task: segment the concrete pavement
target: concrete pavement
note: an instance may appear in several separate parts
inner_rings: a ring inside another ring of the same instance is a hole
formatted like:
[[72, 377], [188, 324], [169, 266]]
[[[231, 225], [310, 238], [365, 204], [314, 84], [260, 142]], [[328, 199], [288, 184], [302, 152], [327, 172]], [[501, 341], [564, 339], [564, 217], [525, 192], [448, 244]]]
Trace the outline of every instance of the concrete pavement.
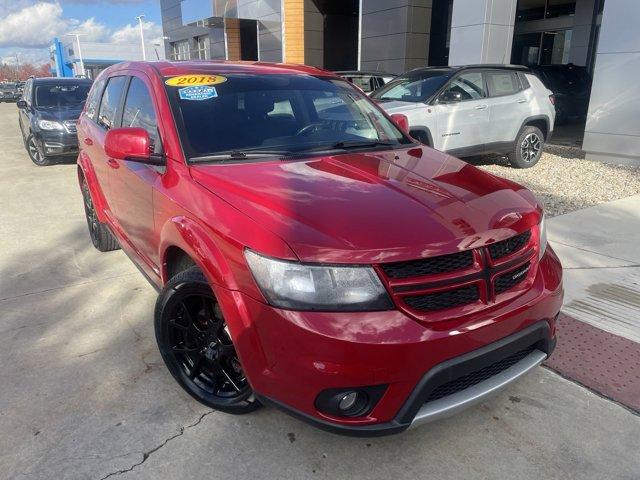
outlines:
[[640, 194], [548, 219], [548, 238], [561, 259], [564, 267], [565, 301], [564, 312], [573, 317], [615, 334], [640, 342]]
[[155, 293], [121, 251], [102, 254], [93, 249], [88, 236], [73, 163], [40, 168], [31, 164], [21, 144], [14, 104], [0, 104], [0, 330], [3, 342], [0, 351], [0, 479], [151, 479], [168, 478], [345, 479], [349, 478], [546, 479], [604, 479], [637, 480], [640, 476], [640, 417], [542, 367], [490, 401], [450, 418], [391, 437], [368, 439], [345, 438], [319, 431], [267, 407], [251, 415], [236, 417], [214, 412], [194, 402], [170, 377], [155, 346], [152, 321]]

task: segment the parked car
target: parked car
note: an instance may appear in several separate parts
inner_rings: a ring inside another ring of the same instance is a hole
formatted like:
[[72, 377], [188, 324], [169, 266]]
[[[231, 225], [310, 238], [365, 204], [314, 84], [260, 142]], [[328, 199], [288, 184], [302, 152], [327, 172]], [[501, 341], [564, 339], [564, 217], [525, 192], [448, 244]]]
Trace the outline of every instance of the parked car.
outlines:
[[90, 80], [62, 78], [32, 78], [27, 81], [25, 87], [22, 98], [17, 103], [19, 110], [19, 122], [25, 147], [33, 163], [39, 166], [48, 165], [53, 157], [60, 156], [78, 155], [78, 146], [76, 128], [77, 120], [84, 106], [91, 84]]
[[493, 153], [508, 155], [511, 165], [518, 168], [528, 168], [536, 164], [541, 156], [544, 144], [552, 135], [555, 117], [553, 93], [545, 87], [540, 80], [525, 67], [497, 65], [474, 65], [461, 67], [432, 67], [413, 70], [393, 80], [371, 96], [390, 114], [401, 113], [408, 117], [411, 135], [425, 144], [452, 155], [460, 157]]
[[573, 121], [585, 121], [588, 110], [592, 81], [590, 76], [585, 67], [569, 64], [567, 65], [558, 65], [532, 66], [531, 69], [553, 93], [555, 98], [556, 120], [557, 123], [565, 123]]
[[395, 75], [387, 73], [381, 72], [351, 71], [336, 71], [335, 73], [356, 85], [366, 93], [370, 94], [377, 89], [381, 88], [395, 77]]
[[7, 103], [11, 102], [15, 102], [19, 99], [21, 94], [18, 87], [17, 83], [0, 83], [0, 103], [3, 102]]
[[378, 435], [400, 432], [412, 424], [443, 417], [483, 399], [541, 363], [555, 348], [555, 321], [562, 303], [561, 265], [546, 239], [542, 207], [530, 191], [414, 141], [362, 92], [338, 76], [311, 67], [192, 61], [123, 63], [109, 67], [96, 79], [77, 127], [81, 148], [78, 158], [78, 174], [92, 243], [100, 252], [122, 248], [159, 293], [155, 309], [155, 335], [164, 362], [176, 381], [195, 399], [222, 412], [247, 413], [265, 402], [319, 427], [343, 434]]

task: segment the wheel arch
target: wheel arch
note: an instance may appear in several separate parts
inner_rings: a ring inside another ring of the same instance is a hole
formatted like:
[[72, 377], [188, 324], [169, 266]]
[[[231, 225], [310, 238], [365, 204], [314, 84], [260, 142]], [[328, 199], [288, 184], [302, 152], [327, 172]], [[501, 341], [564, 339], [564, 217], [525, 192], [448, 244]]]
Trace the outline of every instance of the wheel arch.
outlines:
[[416, 125], [417, 126], [410, 126], [409, 130], [412, 137], [418, 140], [422, 141], [422, 139], [416, 136], [414, 136], [412, 132], [417, 132], [420, 136], [424, 136], [427, 141], [426, 145], [434, 148], [434, 144], [433, 137], [431, 131], [428, 127]]
[[543, 133], [545, 142], [549, 139], [550, 135], [550, 121], [548, 116], [544, 115], [535, 115], [537, 116], [532, 116], [525, 119], [517, 133], [516, 140], [520, 135], [523, 129], [528, 126], [534, 126], [540, 129]]
[[86, 180], [98, 219], [102, 223], [108, 223], [105, 210], [107, 204], [104, 198], [96, 176], [90, 162], [83, 152], [81, 151], [78, 157], [77, 163], [78, 167], [77, 172], [79, 185], [82, 189], [82, 181]]
[[185, 265], [195, 265], [201, 270], [210, 283], [232, 290], [237, 289], [237, 284], [227, 260], [212, 237], [211, 233], [196, 221], [185, 216], [176, 216], [169, 219], [161, 229], [160, 238], [161, 279], [163, 286]]

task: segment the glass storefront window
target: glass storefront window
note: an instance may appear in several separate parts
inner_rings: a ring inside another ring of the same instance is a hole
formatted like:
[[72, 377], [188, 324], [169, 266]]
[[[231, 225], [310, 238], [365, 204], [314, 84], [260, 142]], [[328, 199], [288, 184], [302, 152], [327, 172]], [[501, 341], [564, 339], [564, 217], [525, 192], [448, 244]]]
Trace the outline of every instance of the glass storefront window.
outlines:
[[516, 15], [516, 21], [526, 21], [543, 19], [545, 16], [546, 4], [546, 0], [518, 0]]
[[565, 64], [569, 63], [569, 58], [572, 34], [572, 29], [552, 31], [532, 33], [516, 35], [514, 38], [511, 62], [515, 64], [528, 65], [552, 65]]
[[536, 20], [572, 15], [575, 13], [576, 0], [518, 0], [517, 6], [516, 17], [517, 22]]
[[196, 37], [195, 52], [195, 57], [202, 60], [210, 58], [209, 51], [209, 40], [208, 36], [202, 36]]
[[575, 7], [576, 3], [575, 0], [548, 0], [546, 11], [546, 18], [552, 18], [561, 16], [574, 15], [575, 13]]
[[181, 41], [175, 42], [171, 44], [172, 48], [172, 56], [171, 54], [173, 60], [190, 60], [189, 42], [185, 40], [186, 41]]

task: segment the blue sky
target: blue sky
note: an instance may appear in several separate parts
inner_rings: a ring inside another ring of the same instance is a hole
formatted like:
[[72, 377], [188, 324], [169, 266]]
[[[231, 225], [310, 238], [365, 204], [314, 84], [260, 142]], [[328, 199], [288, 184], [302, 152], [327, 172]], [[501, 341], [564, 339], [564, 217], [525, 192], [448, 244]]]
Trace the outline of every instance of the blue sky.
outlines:
[[162, 36], [159, 0], [120, 0], [115, 2], [104, 0], [0, 0], [0, 62], [13, 64], [18, 53], [21, 62], [29, 62], [38, 64], [48, 62], [48, 46], [55, 36], [61, 37], [70, 32], [82, 32], [86, 41], [133, 43], [138, 41], [139, 36], [136, 15], [145, 14], [145, 38], [151, 40]]

